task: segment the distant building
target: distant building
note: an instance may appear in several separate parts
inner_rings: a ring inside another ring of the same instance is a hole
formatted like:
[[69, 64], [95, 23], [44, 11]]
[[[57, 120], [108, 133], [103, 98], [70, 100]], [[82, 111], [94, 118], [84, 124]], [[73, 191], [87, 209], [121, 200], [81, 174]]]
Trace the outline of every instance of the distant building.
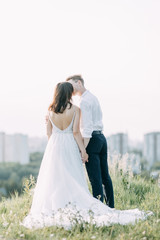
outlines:
[[123, 155], [123, 154], [127, 153], [128, 149], [128, 135], [123, 133], [119, 133], [111, 135], [108, 139], [108, 147], [110, 154], [119, 154]]
[[28, 140], [28, 135], [18, 134], [9, 135], [1, 132], [0, 135], [0, 162], [18, 162], [21, 164], [27, 164], [29, 161], [29, 157]]
[[47, 138], [48, 137], [29, 137], [28, 143], [29, 145], [29, 151], [30, 153], [37, 152], [44, 152], [48, 141]]
[[145, 134], [144, 137], [144, 157], [147, 162], [148, 168], [149, 169], [151, 168], [154, 163], [160, 161], [160, 132], [150, 132], [152, 133]]
[[5, 141], [5, 133], [4, 132], [0, 132], [0, 162], [4, 162], [5, 147], [4, 145]]

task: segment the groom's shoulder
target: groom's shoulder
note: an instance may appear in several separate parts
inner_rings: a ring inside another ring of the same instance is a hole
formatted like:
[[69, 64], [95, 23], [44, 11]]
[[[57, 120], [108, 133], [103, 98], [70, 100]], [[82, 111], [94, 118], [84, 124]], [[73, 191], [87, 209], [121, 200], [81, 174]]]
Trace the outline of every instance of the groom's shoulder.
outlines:
[[96, 96], [89, 90], [87, 90], [87, 95], [86, 93], [85, 98], [95, 98]]
[[93, 93], [88, 90], [87, 89], [87, 94], [85, 94], [85, 95], [81, 100], [82, 102], [89, 103], [93, 103], [91, 102], [95, 100], [93, 99], [97, 99], [97, 98]]
[[99, 102], [98, 98], [97, 97], [97, 96], [90, 92], [89, 91], [90, 95], [90, 99], [92, 99], [92, 103], [95, 102]]

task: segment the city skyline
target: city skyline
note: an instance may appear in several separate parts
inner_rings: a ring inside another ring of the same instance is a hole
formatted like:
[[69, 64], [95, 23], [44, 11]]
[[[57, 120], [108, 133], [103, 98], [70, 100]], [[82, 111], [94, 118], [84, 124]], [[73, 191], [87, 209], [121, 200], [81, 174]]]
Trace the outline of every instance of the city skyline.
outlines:
[[[108, 152], [108, 156], [111, 162], [114, 161], [118, 161], [118, 158], [126, 158], [128, 163], [126, 164], [132, 165], [132, 169], [135, 173], [139, 173], [140, 169], [140, 162], [144, 160], [146, 169], [150, 170], [154, 165], [160, 163], [160, 151], [159, 147], [160, 141], [160, 132], [152, 132], [144, 135], [144, 141], [140, 143], [141, 142], [133, 142], [129, 139], [127, 134], [121, 133], [110, 135], [107, 139]], [[0, 163], [14, 162], [18, 162], [21, 164], [25, 164], [29, 163], [29, 158], [30, 154], [39, 152], [44, 153], [47, 145], [47, 138], [43, 137], [28, 137], [27, 135], [19, 134], [8, 135], [4, 133], [0, 132]]]
[[21, 164], [25, 164], [29, 163], [29, 153], [28, 140], [28, 136], [26, 135], [20, 134], [16, 134], [10, 135], [0, 132], [0, 163], [9, 162], [18, 162]]
[[160, 57], [160, 17], [159, 13], [160, 7], [160, 2], [155, 0], [127, 1], [123, 0], [103, 1], [75, 1], [71, 0], [67, 1], [62, 0], [57, 2], [51, 1], [33, 1], [8, 0], [0, 2], [0, 29], [1, 33], [0, 44], [0, 62], [1, 66], [0, 77], [1, 82], [0, 95], [0, 131], [8, 134], [21, 133], [31, 136], [45, 136], [45, 116], [49, 105], [52, 99], [55, 84], [73, 74], [81, 74], [85, 81], [86, 88], [98, 97], [103, 111], [104, 134], [108, 136], [119, 132], [127, 133], [130, 138], [142, 141], [145, 134], [149, 132], [160, 131], [160, 115], [159, 111], [160, 93]]

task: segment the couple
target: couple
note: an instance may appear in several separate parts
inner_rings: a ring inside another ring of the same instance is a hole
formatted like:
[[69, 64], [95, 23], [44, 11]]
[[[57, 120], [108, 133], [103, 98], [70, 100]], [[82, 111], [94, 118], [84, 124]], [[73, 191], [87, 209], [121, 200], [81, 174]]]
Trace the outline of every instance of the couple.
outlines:
[[[114, 200], [112, 182], [108, 172], [107, 155], [107, 145], [106, 140], [102, 132], [103, 128], [102, 119], [102, 112], [97, 98], [84, 88], [84, 79], [79, 75], [75, 75], [62, 82], [57, 84], [54, 94], [53, 101], [50, 105], [47, 122], [47, 127], [48, 143], [42, 161], [33, 197], [32, 205], [29, 213], [23, 221], [22, 225], [28, 228], [41, 228], [47, 226], [60, 226], [69, 229], [78, 222], [83, 224], [88, 223], [94, 224], [97, 226], [108, 226], [112, 224], [125, 224], [134, 223], [139, 219], [145, 219], [147, 215], [146, 213], [137, 209], [127, 210], [122, 211], [114, 209]], [[85, 163], [88, 174], [92, 186], [93, 198], [89, 191], [84, 170], [83, 163]], [[71, 103], [72, 95], [79, 94], [81, 98], [80, 105], [80, 109]], [[107, 206], [103, 203], [104, 195]], [[105, 193], [103, 194], [103, 184]], [[81, 124], [81, 133], [80, 130], [80, 122]]]

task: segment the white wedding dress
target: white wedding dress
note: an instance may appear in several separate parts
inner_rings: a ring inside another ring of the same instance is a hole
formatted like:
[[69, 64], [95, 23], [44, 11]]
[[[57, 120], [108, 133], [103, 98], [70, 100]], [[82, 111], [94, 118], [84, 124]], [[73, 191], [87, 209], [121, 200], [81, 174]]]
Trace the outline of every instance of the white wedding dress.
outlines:
[[72, 129], [73, 127], [74, 116], [69, 126], [64, 130], [58, 129], [49, 117], [53, 127], [52, 130], [52, 134], [49, 139], [42, 161], [36, 185], [34, 192], [32, 205], [29, 213], [20, 224], [28, 228], [41, 228], [47, 226], [60, 226], [69, 229], [77, 223], [83, 223], [81, 224], [89, 223], [94, 224], [97, 226], [108, 226], [114, 224], [121, 224], [125, 225], [130, 223], [134, 224], [136, 220], [140, 219], [144, 220], [149, 214], [137, 209], [129, 210], [116, 210], [110, 208], [92, 196], [88, 189], [85, 173], [78, 146], [74, 138]]

